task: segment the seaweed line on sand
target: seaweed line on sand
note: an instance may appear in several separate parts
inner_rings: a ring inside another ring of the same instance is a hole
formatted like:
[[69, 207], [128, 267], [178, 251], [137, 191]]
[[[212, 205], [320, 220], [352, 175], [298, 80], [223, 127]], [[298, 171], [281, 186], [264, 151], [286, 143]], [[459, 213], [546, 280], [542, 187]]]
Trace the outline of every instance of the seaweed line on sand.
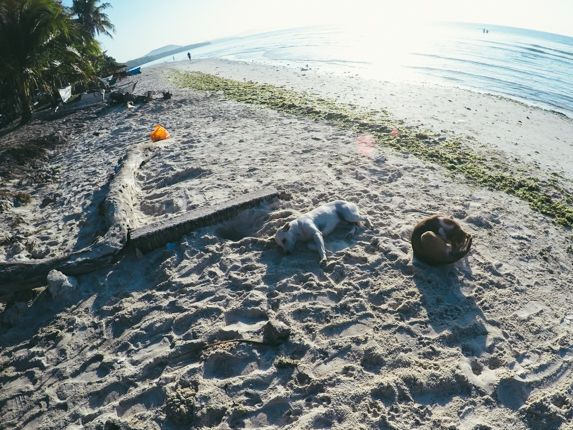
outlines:
[[356, 106], [332, 101], [304, 92], [299, 92], [268, 84], [263, 84], [250, 81], [242, 82], [198, 72], [173, 71], [171, 77], [175, 84], [181, 87], [201, 91], [220, 92], [229, 99], [270, 108], [282, 112], [328, 122], [341, 128], [372, 135], [378, 143], [402, 152], [407, 152], [420, 158], [440, 165], [453, 173], [461, 174], [470, 181], [479, 185], [513, 195], [529, 203], [531, 207], [542, 214], [550, 217], [558, 224], [569, 228], [573, 227], [573, 192], [560, 182], [558, 174], [552, 174], [546, 178], [537, 177], [531, 174], [532, 169], [528, 166], [510, 163], [496, 153], [479, 153], [465, 144], [458, 138], [443, 139], [432, 132], [418, 128], [401, 128], [398, 135], [390, 133], [393, 128], [400, 126], [400, 121], [393, 120], [386, 111], [366, 110]]

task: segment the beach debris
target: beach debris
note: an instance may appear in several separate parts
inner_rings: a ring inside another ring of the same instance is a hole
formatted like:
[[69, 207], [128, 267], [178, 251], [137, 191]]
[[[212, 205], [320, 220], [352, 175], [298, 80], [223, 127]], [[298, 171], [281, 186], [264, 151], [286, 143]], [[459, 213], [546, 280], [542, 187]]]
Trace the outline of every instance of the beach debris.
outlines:
[[141, 67], [133, 67], [135, 68], [119, 70], [115, 72], [110, 76], [106, 78], [98, 78], [104, 85], [109, 86], [114, 86], [117, 82], [122, 80], [128, 77], [137, 75], [141, 74]]
[[152, 141], [155, 142], [167, 139], [170, 137], [170, 133], [162, 126], [158, 124], [154, 128], [150, 135]]
[[61, 272], [54, 269], [49, 272], [47, 278], [48, 290], [53, 299], [58, 299], [67, 297], [76, 290], [78, 286], [78, 282], [75, 278], [71, 276], [67, 276]]
[[132, 76], [136, 75], [141, 74], [141, 67], [135, 67], [126, 71], [126, 76]]
[[[168, 100], [172, 98], [172, 93], [169, 91], [148, 91], [143, 94], [137, 95], [133, 93], [137, 82], [130, 87], [119, 88], [111, 92], [108, 97], [109, 104], [114, 105], [120, 104], [124, 105], [129, 104], [133, 105], [147, 103], [157, 99]], [[161, 97], [155, 97], [157, 93], [161, 94]]]
[[149, 158], [158, 147], [152, 143], [141, 143], [130, 149], [125, 156], [119, 162], [114, 174], [109, 178], [109, 190], [103, 205], [103, 214], [107, 231], [99, 240], [86, 247], [65, 255], [47, 258], [22, 261], [23, 260], [0, 261], [0, 294], [9, 294], [45, 285], [47, 276], [53, 269], [74, 275], [87, 273], [110, 264], [118, 253], [122, 251], [128, 240], [128, 235], [133, 222], [133, 209], [129, 203], [134, 193], [135, 175], [140, 166]]
[[289, 327], [282, 323], [278, 321], [268, 321], [263, 327], [263, 343], [270, 345], [278, 345], [283, 343], [290, 337], [291, 331]]
[[136, 95], [130, 92], [125, 92], [120, 90], [109, 93], [109, 100], [111, 104], [126, 104], [130, 103], [135, 104], [147, 103], [153, 99], [153, 92], [149, 91], [144, 95]]
[[67, 87], [60, 89], [58, 89], [58, 91], [63, 103], [66, 103], [72, 96], [72, 87], [73, 86], [69, 85]]
[[[147, 143], [138, 145], [135, 150], [131, 150], [119, 163], [116, 174], [110, 179], [110, 190], [105, 202], [105, 216], [108, 229], [100, 242], [66, 255], [38, 260], [0, 262], [0, 294], [8, 294], [45, 285], [46, 277], [51, 270], [58, 269], [74, 275], [87, 273], [109, 264], [128, 242], [131, 248], [143, 252], [152, 250], [174, 241], [184, 234], [196, 228], [215, 223], [232, 216], [239, 211], [279, 196], [275, 188], [268, 188], [246, 194], [226, 202], [208, 207], [198, 209], [178, 217], [171, 218], [168, 223], [158, 223], [130, 231], [132, 219], [132, 209], [124, 204], [125, 199], [119, 195], [132, 193], [133, 176], [140, 165], [151, 156], [151, 152], [145, 149], [153, 149], [155, 145]], [[15, 253], [24, 252], [24, 248]]]
[[133, 94], [126, 92], [118, 91], [114, 91], [109, 94], [109, 95], [108, 99], [111, 105], [112, 104], [123, 104], [132, 99], [133, 95]]
[[165, 404], [165, 411], [167, 418], [176, 424], [182, 425], [189, 424], [193, 421], [195, 413], [195, 399], [198, 389], [197, 384], [191, 381], [180, 380], [178, 383], [171, 386], [166, 387], [165, 392], [166, 401]]
[[278, 197], [278, 191], [273, 188], [264, 188], [212, 206], [199, 208], [185, 214], [173, 217], [166, 220], [138, 228], [130, 232], [130, 236], [129, 240], [131, 248], [138, 249], [142, 252], [147, 252], [161, 247], [170, 242], [175, 242], [183, 235], [195, 229], [219, 222], [235, 215], [240, 211], [256, 205], [264, 201]]

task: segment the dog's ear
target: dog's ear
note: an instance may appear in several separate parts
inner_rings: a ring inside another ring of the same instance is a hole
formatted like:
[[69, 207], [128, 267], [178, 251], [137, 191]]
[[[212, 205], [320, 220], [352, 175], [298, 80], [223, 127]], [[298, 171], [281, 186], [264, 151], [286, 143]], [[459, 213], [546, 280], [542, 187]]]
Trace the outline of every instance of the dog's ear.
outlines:
[[288, 223], [284, 225], [281, 229], [281, 230], [285, 232], [289, 231], [290, 227], [290, 224]]

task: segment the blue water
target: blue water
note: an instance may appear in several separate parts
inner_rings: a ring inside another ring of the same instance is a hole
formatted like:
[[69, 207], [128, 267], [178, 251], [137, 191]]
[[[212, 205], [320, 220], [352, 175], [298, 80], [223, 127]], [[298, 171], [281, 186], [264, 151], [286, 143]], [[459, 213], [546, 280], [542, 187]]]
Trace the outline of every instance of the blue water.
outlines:
[[[529, 30], [487, 25], [446, 23], [411, 27], [387, 27], [376, 29], [329, 27], [311, 27], [276, 31], [240, 37], [217, 40], [192, 52], [193, 58], [217, 58], [282, 65], [298, 68], [308, 65], [312, 68], [338, 73], [352, 73], [366, 78], [395, 81], [424, 82], [428, 81], [507, 96], [573, 117], [573, 38], [559, 35]], [[186, 52], [175, 56], [175, 60], [186, 60]], [[172, 56], [152, 63], [172, 61]]]

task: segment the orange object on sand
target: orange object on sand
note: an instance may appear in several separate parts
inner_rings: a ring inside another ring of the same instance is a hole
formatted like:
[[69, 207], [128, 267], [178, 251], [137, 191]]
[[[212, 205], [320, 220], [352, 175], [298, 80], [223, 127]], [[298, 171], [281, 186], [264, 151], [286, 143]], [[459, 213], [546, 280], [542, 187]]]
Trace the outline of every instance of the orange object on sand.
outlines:
[[170, 133], [163, 127], [160, 125], [156, 125], [150, 135], [152, 141], [155, 142], [162, 140], [167, 139], [170, 137]]

